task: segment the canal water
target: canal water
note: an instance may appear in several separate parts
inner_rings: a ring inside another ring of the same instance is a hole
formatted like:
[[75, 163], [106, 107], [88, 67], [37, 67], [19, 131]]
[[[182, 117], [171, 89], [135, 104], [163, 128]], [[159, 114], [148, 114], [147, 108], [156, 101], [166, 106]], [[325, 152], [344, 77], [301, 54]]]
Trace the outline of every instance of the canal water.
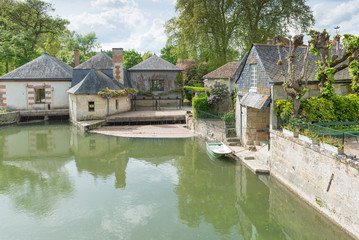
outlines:
[[0, 129], [0, 239], [130, 239], [146, 240], [151, 239], [243, 239], [247, 240], [262, 239], [350, 239], [345, 233], [304, 203], [273, 179], [266, 176], [257, 176], [244, 167], [235, 162], [212, 159], [206, 153], [204, 141], [198, 138], [184, 139], [134, 139], [92, 134], [82, 134], [68, 124], [58, 123], [4, 127]]

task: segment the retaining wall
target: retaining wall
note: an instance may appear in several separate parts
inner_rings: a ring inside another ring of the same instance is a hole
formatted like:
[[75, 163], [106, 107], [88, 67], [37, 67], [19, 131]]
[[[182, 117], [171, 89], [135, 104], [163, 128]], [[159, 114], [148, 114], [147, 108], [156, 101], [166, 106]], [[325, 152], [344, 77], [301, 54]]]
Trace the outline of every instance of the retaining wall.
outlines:
[[344, 155], [336, 155], [326, 151], [318, 146], [306, 143], [296, 138], [284, 135], [278, 131], [271, 131], [271, 158], [270, 167], [271, 175], [276, 178], [319, 211], [326, 215], [332, 220], [337, 223], [349, 232], [359, 238], [359, 162], [351, 160]]
[[1, 113], [0, 116], [0, 126], [3, 125], [7, 125], [17, 123], [20, 121], [20, 113], [18, 112], [11, 112], [7, 113]]
[[192, 116], [193, 115], [186, 115], [186, 120], [187, 128], [188, 128], [193, 132], [194, 132], [204, 139], [211, 140], [222, 141], [222, 142], [226, 141], [226, 128], [224, 122], [221, 120], [208, 120], [202, 119], [194, 120]]

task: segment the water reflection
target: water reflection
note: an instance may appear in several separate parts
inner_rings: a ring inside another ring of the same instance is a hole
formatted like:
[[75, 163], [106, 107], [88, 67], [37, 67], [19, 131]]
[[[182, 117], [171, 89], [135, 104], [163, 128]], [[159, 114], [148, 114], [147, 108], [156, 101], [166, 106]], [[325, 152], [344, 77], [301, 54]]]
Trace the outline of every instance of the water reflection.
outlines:
[[[66, 239], [70, 231], [74, 237], [87, 235], [96, 238], [109, 238], [114, 237], [132, 239], [170, 239], [174, 232], [179, 239], [190, 239], [196, 236], [200, 239], [350, 239], [346, 235], [271, 178], [263, 176], [258, 177], [243, 167], [233, 162], [210, 159], [206, 153], [204, 143], [201, 139], [136, 139], [120, 138], [95, 134], [83, 134], [66, 124], [58, 125], [9, 127], [0, 129], [0, 196], [7, 196], [16, 209], [53, 222], [64, 222], [58, 230], [49, 230], [44, 222], [35, 222], [45, 235], [50, 231], [56, 233], [56, 239]], [[0, 224], [0, 233], [8, 230]], [[83, 231], [91, 226], [91, 232]], [[0, 217], [0, 222], [7, 217]], [[55, 218], [62, 215], [62, 219]]]

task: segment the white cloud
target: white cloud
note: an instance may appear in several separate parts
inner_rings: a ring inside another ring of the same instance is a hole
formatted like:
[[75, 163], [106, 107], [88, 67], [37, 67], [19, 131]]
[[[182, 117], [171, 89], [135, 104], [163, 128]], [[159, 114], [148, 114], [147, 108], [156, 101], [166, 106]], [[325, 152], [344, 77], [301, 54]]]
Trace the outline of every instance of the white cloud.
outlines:
[[318, 2], [312, 6], [313, 12], [316, 20], [316, 24], [315, 28], [321, 31], [322, 29], [326, 28], [329, 33], [335, 34], [334, 27], [340, 26], [340, 32], [343, 33], [359, 34], [359, 30], [357, 27], [359, 24], [359, 0], [351, 0], [343, 2], [327, 1]]

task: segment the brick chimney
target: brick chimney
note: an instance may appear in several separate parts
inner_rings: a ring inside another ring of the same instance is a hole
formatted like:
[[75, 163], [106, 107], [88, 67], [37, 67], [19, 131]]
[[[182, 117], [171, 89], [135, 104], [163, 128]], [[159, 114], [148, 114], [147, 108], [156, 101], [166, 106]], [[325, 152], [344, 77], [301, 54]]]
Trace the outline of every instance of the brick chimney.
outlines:
[[74, 50], [74, 67], [78, 66], [79, 64], [79, 50], [75, 49], [77, 50]]
[[269, 36], [267, 39], [267, 45], [270, 45], [271, 44], [271, 40]]
[[122, 84], [124, 85], [124, 80], [123, 61], [123, 48], [113, 48], [112, 50], [113, 62], [114, 66], [113, 71], [113, 75], [114, 79], [118, 81]]

